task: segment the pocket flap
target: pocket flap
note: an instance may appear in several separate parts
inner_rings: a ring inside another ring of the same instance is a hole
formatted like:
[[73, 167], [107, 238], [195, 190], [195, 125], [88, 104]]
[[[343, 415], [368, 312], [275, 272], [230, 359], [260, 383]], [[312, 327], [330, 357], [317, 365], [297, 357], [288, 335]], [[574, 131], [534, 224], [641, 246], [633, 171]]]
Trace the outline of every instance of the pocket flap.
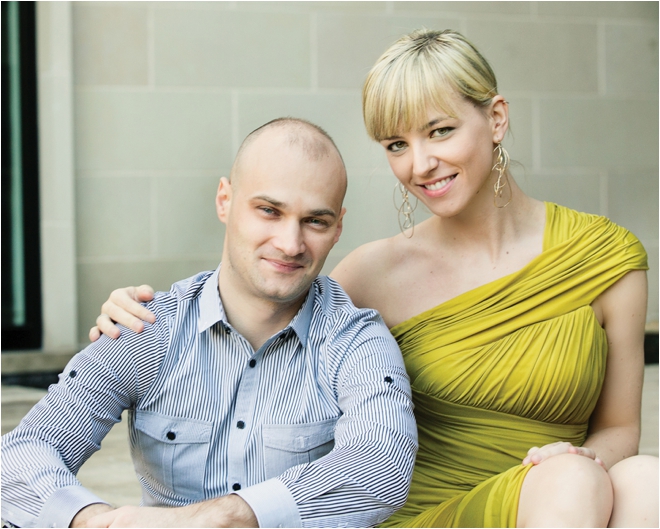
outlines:
[[135, 427], [139, 430], [151, 437], [166, 443], [176, 444], [183, 443], [209, 443], [212, 431], [212, 422], [193, 419], [168, 416], [152, 412], [137, 410], [135, 416]]
[[279, 424], [263, 425], [262, 431], [264, 446], [272, 448], [294, 452], [301, 452], [308, 451], [327, 442], [334, 440], [334, 430], [337, 419], [330, 419], [318, 422], [293, 425], [289, 424]]

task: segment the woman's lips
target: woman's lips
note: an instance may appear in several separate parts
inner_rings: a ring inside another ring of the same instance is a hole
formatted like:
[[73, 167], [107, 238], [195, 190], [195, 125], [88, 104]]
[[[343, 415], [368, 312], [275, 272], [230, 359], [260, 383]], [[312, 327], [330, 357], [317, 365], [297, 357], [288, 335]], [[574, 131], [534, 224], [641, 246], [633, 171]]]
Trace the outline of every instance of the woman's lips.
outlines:
[[432, 197], [442, 196], [448, 192], [450, 188], [452, 183], [456, 179], [457, 174], [456, 174], [441, 178], [429, 183], [421, 185], [420, 186], [426, 195]]

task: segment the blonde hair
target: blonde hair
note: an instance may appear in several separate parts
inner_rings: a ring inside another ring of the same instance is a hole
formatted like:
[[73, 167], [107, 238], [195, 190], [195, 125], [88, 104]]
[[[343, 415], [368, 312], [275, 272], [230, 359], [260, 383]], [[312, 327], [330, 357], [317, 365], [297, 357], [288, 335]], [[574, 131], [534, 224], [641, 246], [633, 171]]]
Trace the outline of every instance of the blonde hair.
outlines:
[[399, 39], [380, 57], [367, 76], [363, 90], [363, 115], [368, 134], [373, 140], [380, 141], [426, 123], [429, 107], [445, 112], [449, 116], [457, 116], [452, 102], [458, 94], [480, 107], [487, 106], [497, 93], [497, 82], [493, 71], [487, 61], [472, 44], [459, 33], [451, 30], [440, 31], [421, 29]]

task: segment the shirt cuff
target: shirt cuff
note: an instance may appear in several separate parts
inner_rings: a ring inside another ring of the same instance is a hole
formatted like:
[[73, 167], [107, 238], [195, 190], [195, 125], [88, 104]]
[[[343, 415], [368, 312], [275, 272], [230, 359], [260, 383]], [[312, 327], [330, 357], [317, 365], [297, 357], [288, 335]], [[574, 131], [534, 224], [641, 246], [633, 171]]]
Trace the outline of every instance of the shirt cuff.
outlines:
[[253, 510], [261, 528], [303, 527], [298, 508], [289, 489], [276, 477], [233, 493], [240, 496]]
[[89, 505], [99, 503], [109, 504], [82, 486], [72, 485], [57, 490], [47, 499], [42, 508], [36, 523], [36, 527], [46, 527], [50, 528], [61, 527], [68, 528], [72, 520], [79, 511]]

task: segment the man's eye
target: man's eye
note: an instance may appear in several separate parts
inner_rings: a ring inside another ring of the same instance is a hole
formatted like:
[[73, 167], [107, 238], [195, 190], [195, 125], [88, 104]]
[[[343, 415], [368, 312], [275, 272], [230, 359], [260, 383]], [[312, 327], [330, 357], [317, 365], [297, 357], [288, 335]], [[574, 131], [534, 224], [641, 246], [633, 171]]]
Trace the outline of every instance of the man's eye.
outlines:
[[308, 223], [309, 224], [315, 227], [327, 227], [328, 223], [325, 221], [321, 219], [316, 218], [312, 218], [307, 221]]
[[267, 215], [275, 215], [276, 213], [276, 212], [273, 208], [267, 207], [262, 207], [259, 209]]

